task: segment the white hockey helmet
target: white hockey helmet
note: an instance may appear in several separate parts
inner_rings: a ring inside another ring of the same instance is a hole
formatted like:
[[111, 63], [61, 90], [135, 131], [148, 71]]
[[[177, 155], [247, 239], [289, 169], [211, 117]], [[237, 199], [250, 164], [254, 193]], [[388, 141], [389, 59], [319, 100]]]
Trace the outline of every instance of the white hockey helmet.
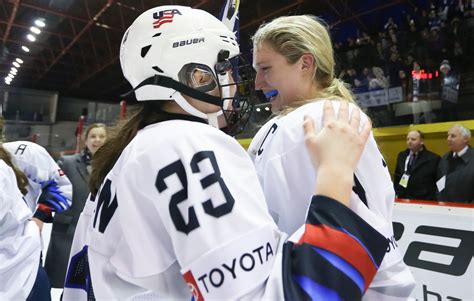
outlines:
[[[155, 7], [141, 14], [126, 31], [122, 40], [120, 54], [120, 62], [124, 76], [132, 86], [138, 101], [162, 100], [174, 100], [184, 110], [190, 114], [205, 119], [210, 119], [210, 114], [206, 114], [198, 110], [186, 101], [182, 94], [223, 107], [226, 99], [235, 101], [234, 96], [229, 97], [223, 90], [229, 90], [229, 85], [227, 72], [233, 67], [228, 60], [239, 55], [239, 46], [233, 32], [226, 27], [223, 23], [209, 13], [202, 10], [181, 6], [170, 5]], [[196, 69], [206, 74], [209, 80], [205, 85], [197, 86], [193, 81], [192, 73]], [[205, 93], [211, 91], [217, 87], [221, 88], [221, 98]]]

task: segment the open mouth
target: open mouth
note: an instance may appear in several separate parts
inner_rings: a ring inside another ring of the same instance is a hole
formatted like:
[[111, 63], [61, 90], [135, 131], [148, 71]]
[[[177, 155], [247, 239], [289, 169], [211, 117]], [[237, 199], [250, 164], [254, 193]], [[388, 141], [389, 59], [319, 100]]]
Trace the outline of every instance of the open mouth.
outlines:
[[265, 98], [266, 96], [267, 100], [271, 102], [278, 94], [278, 90], [272, 90], [270, 91], [269, 91], [265, 93]]

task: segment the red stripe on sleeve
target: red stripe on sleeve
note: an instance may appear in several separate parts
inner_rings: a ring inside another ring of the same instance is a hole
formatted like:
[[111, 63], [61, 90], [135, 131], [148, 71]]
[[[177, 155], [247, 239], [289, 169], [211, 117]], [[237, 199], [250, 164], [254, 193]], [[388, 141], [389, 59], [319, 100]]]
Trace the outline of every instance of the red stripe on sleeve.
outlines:
[[377, 271], [377, 268], [365, 248], [355, 239], [343, 232], [322, 224], [318, 225], [305, 224], [305, 231], [299, 242], [300, 243], [306, 243], [325, 250], [329, 251], [345, 260], [360, 272], [365, 281], [365, 290], [367, 289]]
[[44, 204], [38, 204], [37, 210], [39, 210], [49, 215], [50, 215], [52, 211], [51, 208]]

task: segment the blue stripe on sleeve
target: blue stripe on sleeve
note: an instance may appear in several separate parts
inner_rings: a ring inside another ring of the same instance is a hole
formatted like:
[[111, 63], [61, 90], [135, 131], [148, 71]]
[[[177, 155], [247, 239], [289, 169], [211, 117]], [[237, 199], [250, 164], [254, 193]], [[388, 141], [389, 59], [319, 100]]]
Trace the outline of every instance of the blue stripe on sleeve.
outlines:
[[347, 262], [342, 258], [333, 253], [317, 247], [312, 247], [314, 251], [315, 251], [323, 257], [338, 269], [352, 279], [357, 286], [360, 290], [361, 294], [364, 294], [365, 282], [362, 276], [351, 264]]
[[334, 291], [324, 286], [319, 284], [308, 277], [304, 276], [293, 276], [294, 281], [310, 296], [311, 300], [316, 301], [320, 300], [329, 301], [343, 301], [343, 299]]

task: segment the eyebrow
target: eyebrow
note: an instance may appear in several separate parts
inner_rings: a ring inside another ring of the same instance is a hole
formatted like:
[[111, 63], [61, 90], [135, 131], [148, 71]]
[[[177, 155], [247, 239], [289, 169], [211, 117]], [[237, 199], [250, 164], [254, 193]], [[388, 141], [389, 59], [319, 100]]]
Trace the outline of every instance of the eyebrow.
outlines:
[[264, 60], [265, 61], [262, 61], [255, 63], [255, 66], [258, 66], [268, 64], [268, 62]]

